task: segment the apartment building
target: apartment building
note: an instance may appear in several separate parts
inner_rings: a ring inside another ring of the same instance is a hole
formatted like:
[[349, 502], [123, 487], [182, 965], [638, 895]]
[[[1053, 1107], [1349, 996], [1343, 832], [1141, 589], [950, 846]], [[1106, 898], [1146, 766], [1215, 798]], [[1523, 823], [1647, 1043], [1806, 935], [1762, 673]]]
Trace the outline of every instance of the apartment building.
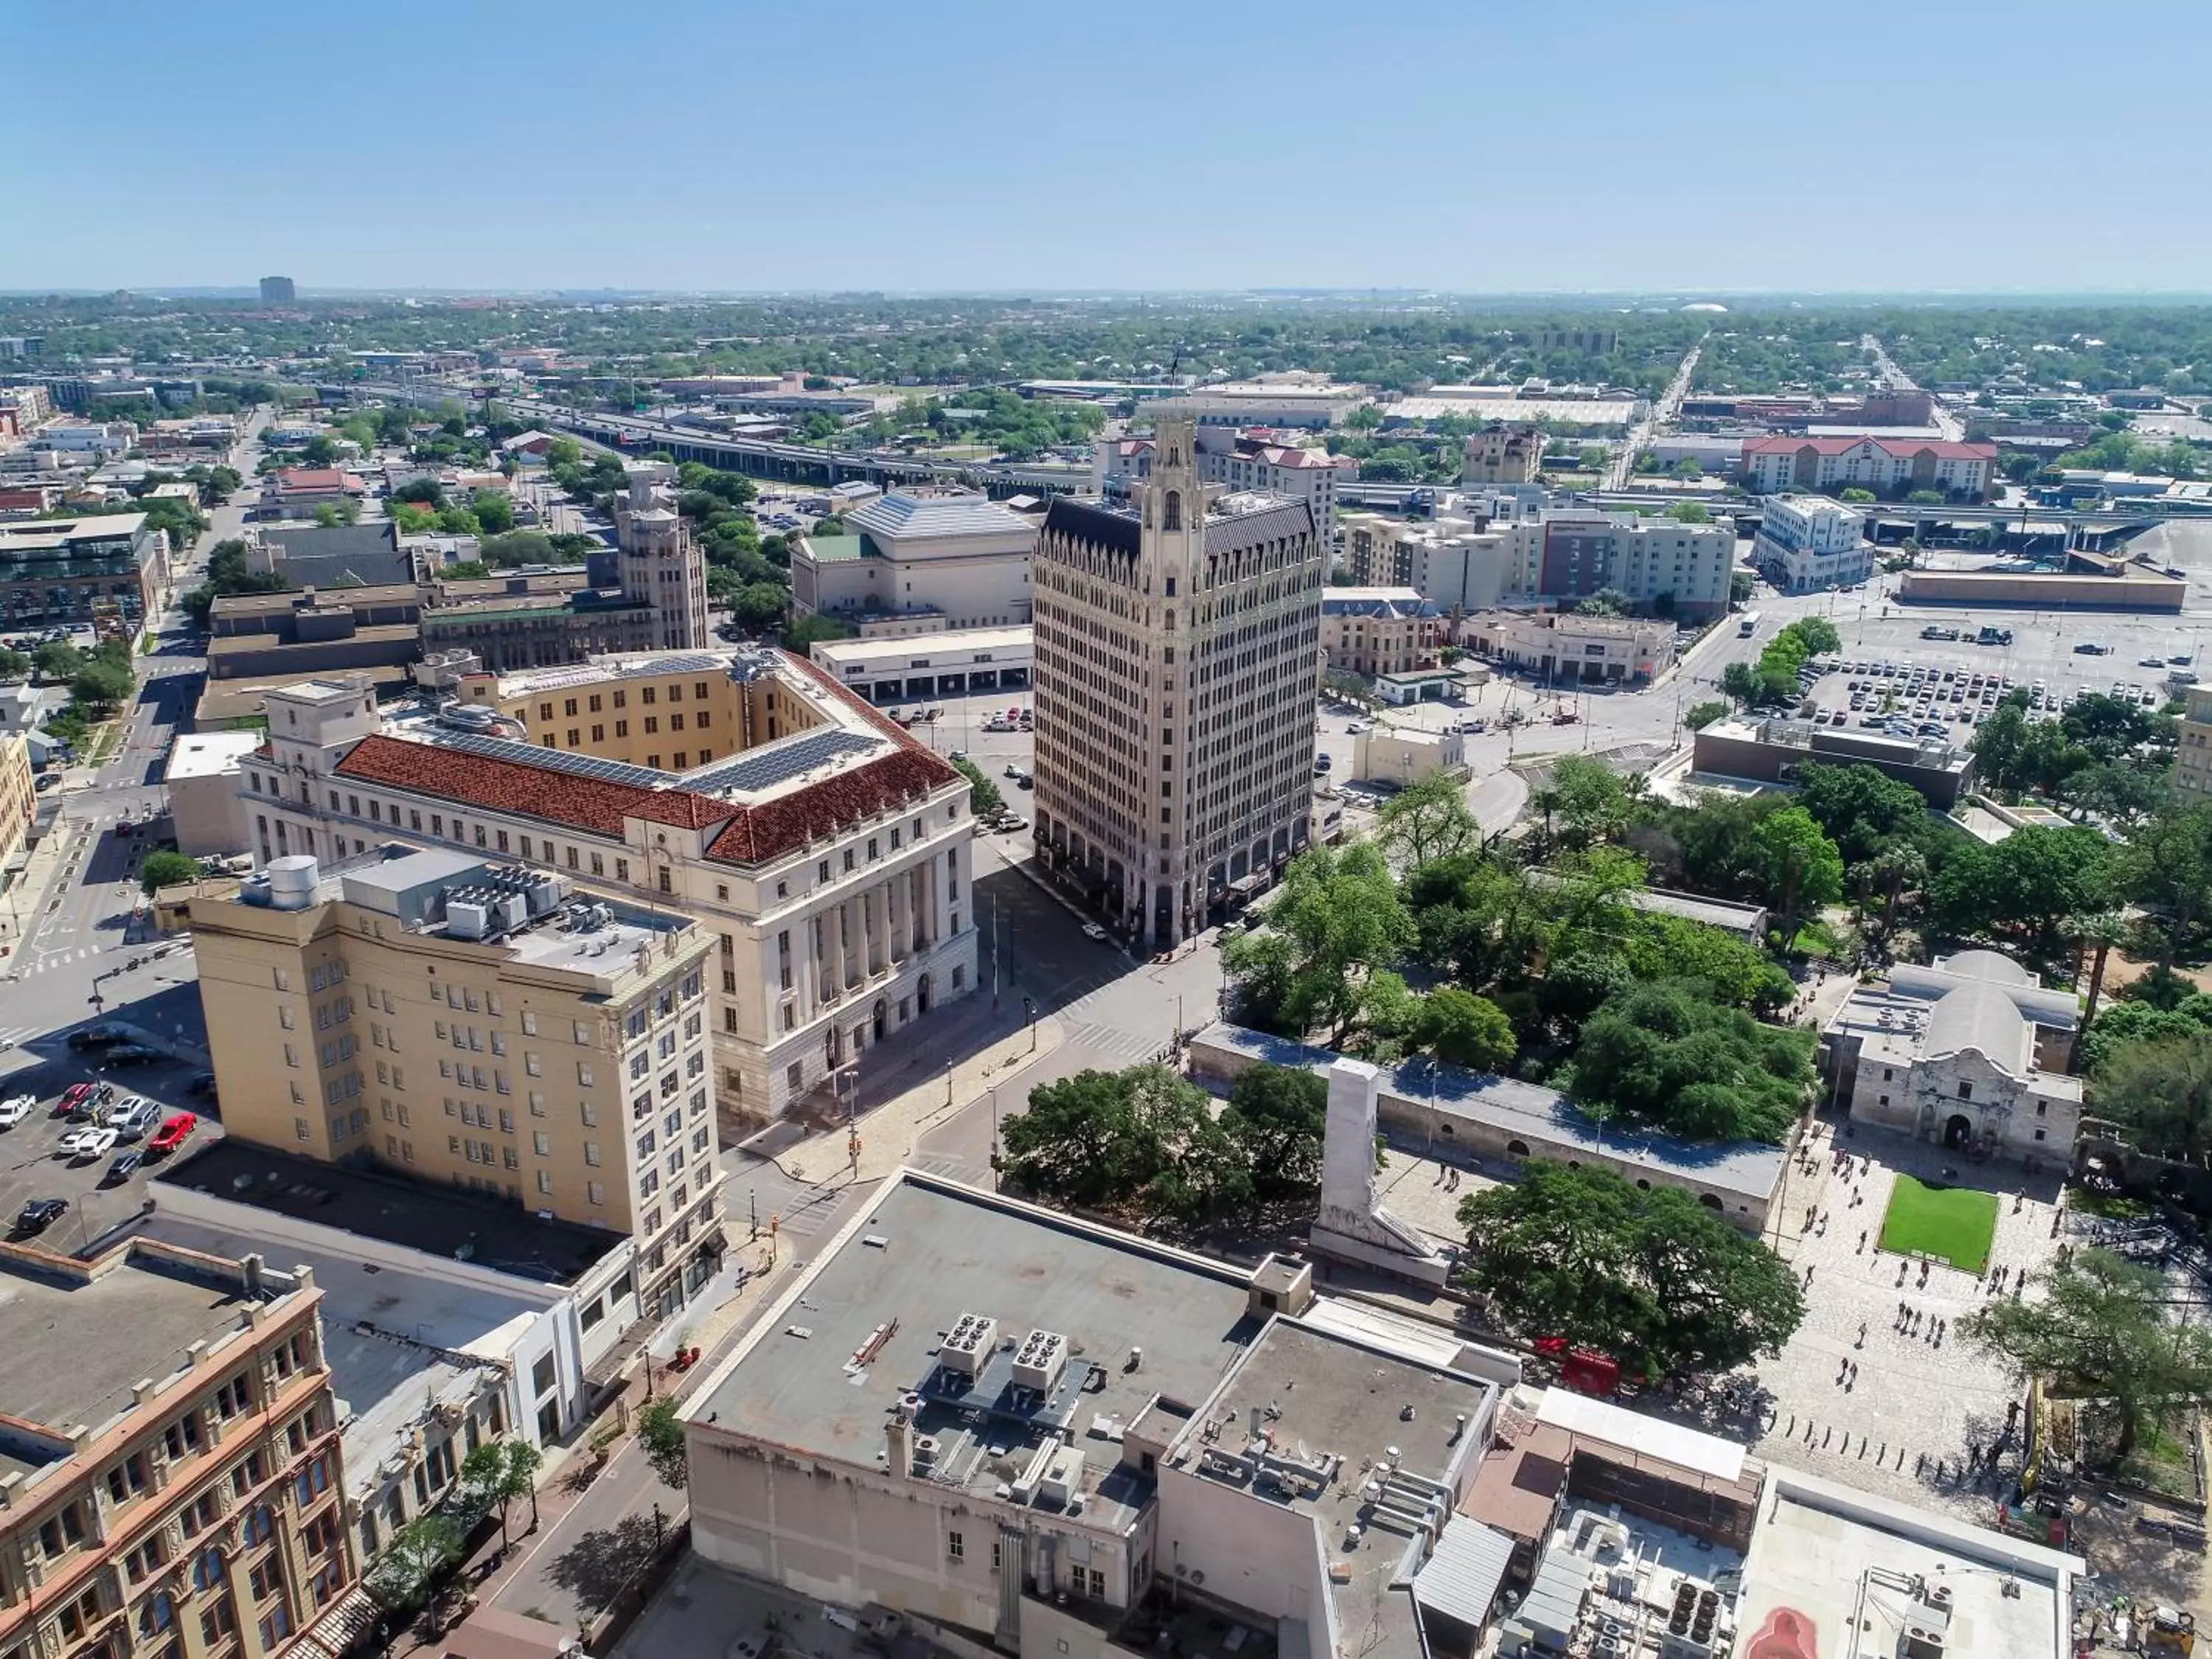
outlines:
[[1979, 501], [1988, 495], [1995, 472], [1997, 446], [1985, 441], [1962, 442], [1868, 435], [1780, 436], [1746, 439], [1741, 456], [1745, 486], [1759, 494], [1863, 488], [1894, 499], [1916, 491], [1934, 491], [1952, 501]]
[[336, 1402], [323, 1352], [319, 1290], [311, 1270], [277, 1272], [254, 1254], [238, 1259], [134, 1238], [85, 1261], [25, 1245], [0, 1245], [0, 1298], [16, 1337], [0, 1360], [0, 1654], [9, 1659], [264, 1658], [341, 1651], [355, 1630], [356, 1567], [343, 1508], [343, 1470]]
[[134, 513], [0, 522], [0, 624], [12, 629], [27, 624], [92, 626], [104, 637], [131, 635], [167, 601], [170, 588], [167, 532], [149, 528], [146, 514]]
[[1514, 423], [1494, 420], [1466, 439], [1460, 480], [1464, 483], [1483, 486], [1526, 484], [1535, 481], [1540, 471], [1546, 440], [1542, 428], [1532, 422]]
[[577, 901], [557, 872], [453, 850], [394, 851], [322, 869], [310, 855], [279, 857], [228, 899], [195, 898], [191, 906], [203, 1002], [228, 1134], [321, 1161], [366, 1160], [568, 1221], [635, 1237], [643, 1258], [641, 1299], [649, 1308], [677, 1305], [712, 1272], [721, 1238], [706, 988], [713, 935], [673, 912]]
[[846, 514], [844, 535], [798, 537], [792, 546], [793, 602], [798, 613], [833, 616], [853, 624], [862, 636], [908, 635], [944, 629], [1025, 626], [1031, 612], [1030, 565], [1038, 534], [1034, 521], [980, 494], [916, 487], [895, 490]]
[[1866, 580], [1873, 573], [1875, 548], [1865, 538], [1865, 514], [1822, 495], [1789, 495], [1769, 497], [1762, 505], [1761, 527], [1754, 539], [1753, 561], [1774, 584], [1790, 594], [1820, 591]]
[[1309, 504], [1203, 483], [1189, 418], [1161, 421], [1155, 465], [1124, 509], [1060, 498], [1050, 506], [1037, 556], [1035, 635], [1036, 842], [1042, 858], [1139, 937], [1164, 948], [1197, 932], [1213, 908], [1264, 889], [1308, 839], [1327, 542]]
[[30, 833], [37, 815], [37, 800], [29, 737], [26, 732], [0, 729], [0, 890], [10, 887], [20, 878], [27, 854]]
[[1504, 586], [1508, 600], [1540, 603], [1572, 599], [1606, 589], [1616, 590], [1634, 604], [1686, 619], [1710, 617], [1726, 611], [1735, 565], [1735, 535], [1732, 524], [1686, 524], [1668, 518], [1648, 519], [1571, 509], [1545, 514], [1510, 526], [1508, 544], [1510, 562]]
[[678, 512], [677, 469], [669, 463], [637, 462], [629, 465], [627, 492], [614, 503], [621, 589], [629, 599], [643, 600], [653, 611], [652, 641], [656, 649], [703, 649], [708, 640], [705, 556]]
[[1441, 612], [1411, 587], [1331, 587], [1323, 592], [1321, 622], [1322, 647], [1329, 669], [1369, 678], [1410, 673], [1437, 665]]
[[268, 694], [269, 750], [243, 769], [257, 860], [295, 852], [334, 860], [386, 842], [454, 848], [550, 866], [589, 893], [673, 907], [718, 936], [712, 981], [714, 1094], [732, 1123], [770, 1119], [973, 988], [975, 951], [969, 785], [958, 771], [813, 665], [757, 647], [723, 653], [652, 653], [514, 676], [464, 678], [459, 708], [381, 718], [365, 688], [350, 681], [313, 680]]
[[1494, 608], [1504, 598], [1505, 574], [1511, 564], [1509, 530], [1481, 520], [1444, 515], [1432, 520], [1409, 520], [1376, 513], [1346, 514], [1341, 520], [1345, 571], [1357, 587], [1410, 587], [1447, 615]]

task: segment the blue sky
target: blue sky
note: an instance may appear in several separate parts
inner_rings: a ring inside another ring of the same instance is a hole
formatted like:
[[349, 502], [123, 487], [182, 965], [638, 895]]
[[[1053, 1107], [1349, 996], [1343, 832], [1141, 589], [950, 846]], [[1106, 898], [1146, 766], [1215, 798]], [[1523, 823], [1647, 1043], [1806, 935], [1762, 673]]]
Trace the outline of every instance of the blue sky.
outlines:
[[124, 0], [91, 10], [40, 4], [11, 18], [0, 98], [1, 289], [234, 283], [287, 271], [305, 287], [1060, 289], [1335, 286], [1498, 290], [2212, 289], [2212, 194], [2202, 86], [2212, 54], [2212, 4], [2152, 0], [2108, 9], [2027, 0], [1862, 0], [1855, 5], [1709, 0], [999, 3], [494, 3], [490, 0], [191, 7]]

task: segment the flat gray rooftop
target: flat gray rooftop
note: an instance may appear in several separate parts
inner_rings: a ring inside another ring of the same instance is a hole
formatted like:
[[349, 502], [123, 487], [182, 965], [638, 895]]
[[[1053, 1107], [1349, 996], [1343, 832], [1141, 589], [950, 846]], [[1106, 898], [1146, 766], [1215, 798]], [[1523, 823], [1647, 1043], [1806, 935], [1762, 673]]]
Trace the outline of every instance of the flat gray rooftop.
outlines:
[[[195, 1341], [216, 1340], [243, 1323], [250, 1304], [237, 1291], [135, 1260], [82, 1284], [13, 1260], [0, 1265], [0, 1413], [59, 1431], [79, 1423], [95, 1429], [131, 1403], [133, 1385], [143, 1379], [161, 1380], [186, 1364], [185, 1350]], [[0, 1445], [0, 1474], [39, 1467]]]
[[160, 1166], [149, 1186], [158, 1206], [163, 1186], [178, 1186], [240, 1204], [544, 1283], [569, 1284], [625, 1240], [623, 1235], [568, 1222], [540, 1219], [530, 1212], [447, 1186], [408, 1181], [363, 1170], [319, 1163], [226, 1136], [209, 1143], [185, 1160]]
[[[1205, 1401], [1257, 1333], [1243, 1274], [909, 1173], [895, 1182], [803, 1283], [799, 1296], [772, 1328], [766, 1325], [689, 1415], [778, 1446], [867, 1466], [884, 1450], [889, 1410], [906, 1393], [928, 1394], [916, 1426], [942, 1443], [934, 1480], [985, 1492], [1006, 1478], [994, 1467], [1042, 1439], [1047, 1413], [1085, 1455], [1086, 1513], [1103, 1517], [1099, 1503], [1134, 1510], [1150, 1491], [1115, 1471], [1120, 1445], [1095, 1429], [1103, 1420], [1126, 1425], [1158, 1395], [1191, 1408]], [[1066, 1338], [1068, 1386], [1025, 1417], [1007, 1406], [995, 1376], [1007, 1346], [1037, 1328]], [[969, 1313], [996, 1320], [996, 1348], [981, 1383], [961, 1399], [939, 1384], [942, 1337]], [[897, 1326], [862, 1367], [854, 1360], [891, 1321]], [[1143, 1349], [1139, 1369], [1127, 1369], [1132, 1347]]]

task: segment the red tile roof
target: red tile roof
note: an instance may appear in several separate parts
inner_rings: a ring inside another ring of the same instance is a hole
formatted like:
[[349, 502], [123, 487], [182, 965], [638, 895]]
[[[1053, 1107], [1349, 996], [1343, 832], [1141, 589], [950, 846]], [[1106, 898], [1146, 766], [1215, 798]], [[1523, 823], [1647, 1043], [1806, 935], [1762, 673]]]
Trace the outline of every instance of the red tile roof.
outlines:
[[[677, 822], [663, 814], [688, 809], [655, 796], [690, 795], [690, 792], [658, 792], [636, 786], [576, 776], [516, 760], [498, 759], [380, 734], [363, 738], [336, 769], [337, 775], [428, 794], [494, 811], [534, 817], [620, 838], [625, 816], [652, 816], [656, 822]], [[730, 808], [703, 797], [690, 797], [727, 813]]]
[[1926, 451], [1939, 459], [1982, 459], [1994, 461], [1997, 453], [1996, 444], [1985, 442], [1958, 442], [1861, 436], [1795, 437], [1784, 435], [1744, 440], [1744, 456], [1768, 453], [1796, 453], [1808, 447], [1821, 455], [1838, 455], [1867, 445], [1894, 458], [1908, 458]]
[[521, 760], [494, 758], [381, 734], [362, 739], [337, 768], [337, 775], [494, 811], [569, 826], [620, 839], [626, 817], [703, 831], [722, 826], [708, 845], [708, 857], [750, 865], [782, 856], [860, 818], [900, 809], [960, 779], [956, 769], [811, 662], [787, 655], [787, 664], [846, 703], [895, 745], [894, 751], [754, 806], [743, 806], [690, 789], [656, 789], [574, 775]]

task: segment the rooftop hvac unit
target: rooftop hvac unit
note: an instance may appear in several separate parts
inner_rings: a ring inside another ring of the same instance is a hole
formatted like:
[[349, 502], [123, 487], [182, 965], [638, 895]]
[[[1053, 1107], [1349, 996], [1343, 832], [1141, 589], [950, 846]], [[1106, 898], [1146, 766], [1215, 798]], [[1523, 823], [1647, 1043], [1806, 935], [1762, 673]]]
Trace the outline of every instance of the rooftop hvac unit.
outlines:
[[485, 938], [490, 928], [492, 914], [489, 903], [478, 898], [464, 899], [455, 896], [448, 899], [447, 906], [447, 927], [449, 934], [456, 938], [473, 940]]
[[1066, 1338], [1058, 1333], [1034, 1328], [1025, 1336], [1016, 1354], [1012, 1370], [1012, 1382], [1018, 1386], [1048, 1394], [1058, 1386], [1066, 1369], [1068, 1345]]
[[937, 1437], [925, 1434], [915, 1437], [912, 1447], [913, 1463], [916, 1469], [926, 1469], [934, 1465], [940, 1449], [940, 1443]]
[[568, 893], [567, 883], [558, 876], [546, 874], [532, 877], [526, 884], [530, 914], [533, 916], [543, 916], [556, 909]]
[[1054, 1455], [1038, 1488], [1038, 1494], [1045, 1502], [1066, 1507], [1074, 1501], [1081, 1483], [1086, 1460], [1082, 1451], [1072, 1447], [1064, 1447]]
[[496, 928], [501, 932], [514, 931], [525, 926], [529, 917], [527, 896], [520, 891], [507, 891], [499, 895], [493, 902]]
[[1908, 1621], [1900, 1635], [1898, 1649], [1899, 1659], [1942, 1659], [1947, 1651], [1947, 1632], [1942, 1628]]
[[991, 1316], [973, 1313], [963, 1313], [940, 1345], [939, 1360], [945, 1368], [971, 1378], [976, 1376], [994, 1348], [997, 1322]]

